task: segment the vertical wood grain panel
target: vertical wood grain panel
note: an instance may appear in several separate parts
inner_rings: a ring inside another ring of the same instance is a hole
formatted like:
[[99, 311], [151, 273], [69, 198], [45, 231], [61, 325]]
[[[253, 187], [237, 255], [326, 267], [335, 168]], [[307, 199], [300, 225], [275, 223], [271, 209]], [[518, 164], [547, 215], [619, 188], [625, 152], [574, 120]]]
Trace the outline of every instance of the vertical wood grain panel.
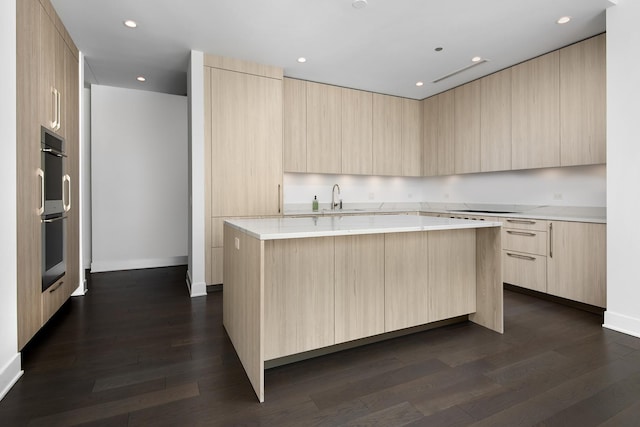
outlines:
[[335, 342], [339, 343], [379, 334], [384, 332], [384, 246], [384, 235], [380, 234], [375, 235], [341, 236], [335, 238]]
[[460, 230], [429, 231], [428, 268], [429, 300], [429, 321], [431, 322], [475, 312], [476, 304], [476, 245], [474, 229], [464, 229]]
[[512, 169], [555, 167], [560, 165], [560, 135], [559, 78], [559, 55], [558, 50], [512, 67]]
[[438, 121], [439, 117], [438, 100], [438, 96], [433, 96], [422, 101], [423, 107], [423, 131], [422, 154], [422, 176], [434, 176], [438, 175]]
[[204, 170], [205, 204], [205, 248], [204, 252], [205, 258], [205, 281], [207, 285], [213, 284], [212, 279], [213, 268], [211, 263], [212, 233], [211, 223], [212, 211], [212, 189], [213, 185], [212, 180], [212, 129], [211, 129], [213, 118], [211, 93], [212, 89], [211, 84], [211, 68], [205, 66], [203, 75], [204, 81], [204, 150], [205, 166]]
[[455, 101], [454, 90], [450, 90], [437, 95], [438, 103], [438, 126], [437, 135], [438, 161], [437, 165], [438, 175], [449, 175], [455, 173]]
[[[224, 275], [223, 324], [231, 340], [248, 377], [260, 401], [264, 402], [264, 250], [264, 242], [247, 235], [225, 225], [224, 240], [224, 245], [226, 249], [224, 265]], [[240, 249], [235, 249], [234, 243], [237, 237]]]
[[469, 320], [475, 323], [500, 333], [504, 332], [503, 286], [502, 271], [502, 244], [500, 227], [476, 229], [476, 312], [469, 315]]
[[454, 155], [455, 157], [455, 174], [480, 172], [480, 81], [477, 80], [458, 87], [454, 89], [455, 133], [454, 137], [455, 145]]
[[373, 94], [373, 174], [378, 175], [385, 175], [400, 176], [402, 173], [402, 98], [378, 94]]
[[550, 252], [547, 258], [547, 289], [550, 294], [601, 307], [606, 307], [606, 224], [600, 224], [554, 221], [550, 232]]
[[335, 319], [334, 280], [334, 237], [329, 237], [318, 238], [275, 240], [265, 242], [265, 360], [302, 352], [335, 344], [334, 323]]
[[480, 145], [481, 150], [480, 159], [481, 172], [511, 170], [512, 149], [511, 84], [511, 68], [499, 72], [480, 79], [481, 91], [480, 98], [481, 102]]
[[430, 322], [428, 310], [429, 304], [429, 285], [428, 280], [430, 263], [426, 262], [428, 254], [428, 237], [430, 233], [424, 232], [416, 232], [412, 233], [395, 233], [385, 234], [385, 333]]
[[306, 172], [307, 168], [306, 164], [307, 158], [307, 118], [306, 81], [286, 78], [283, 81], [283, 116], [284, 149], [284, 171], [289, 172]]
[[341, 153], [342, 149], [341, 135], [342, 131], [342, 102], [341, 89], [334, 86], [307, 82], [307, 172], [316, 173], [341, 173], [342, 165]]
[[560, 87], [561, 141], [561, 166], [606, 163], [606, 35], [603, 34], [567, 47], [560, 50]]
[[409, 99], [402, 99], [402, 176], [421, 176], [422, 172], [422, 147], [423, 119], [422, 102]]
[[373, 154], [372, 128], [373, 112], [373, 101], [372, 94], [368, 92], [350, 89], [342, 88], [342, 174], [362, 174], [371, 175], [373, 170], [372, 158]]

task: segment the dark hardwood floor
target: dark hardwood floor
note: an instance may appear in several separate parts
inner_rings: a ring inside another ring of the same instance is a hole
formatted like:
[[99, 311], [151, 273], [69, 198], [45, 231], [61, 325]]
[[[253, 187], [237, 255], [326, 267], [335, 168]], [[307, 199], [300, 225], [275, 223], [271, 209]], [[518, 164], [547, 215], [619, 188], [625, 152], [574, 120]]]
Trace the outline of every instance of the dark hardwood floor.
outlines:
[[184, 426], [201, 425], [224, 426], [532, 426], [640, 426], [640, 340], [601, 328], [602, 316], [511, 291], [505, 291], [505, 332], [503, 336], [468, 322], [374, 344], [268, 370], [265, 375], [265, 404], [259, 404], [222, 325], [222, 292], [211, 292], [207, 297], [189, 299], [184, 280], [184, 267], [92, 274], [88, 295], [71, 299], [23, 352], [24, 375], [0, 403], [0, 426]]

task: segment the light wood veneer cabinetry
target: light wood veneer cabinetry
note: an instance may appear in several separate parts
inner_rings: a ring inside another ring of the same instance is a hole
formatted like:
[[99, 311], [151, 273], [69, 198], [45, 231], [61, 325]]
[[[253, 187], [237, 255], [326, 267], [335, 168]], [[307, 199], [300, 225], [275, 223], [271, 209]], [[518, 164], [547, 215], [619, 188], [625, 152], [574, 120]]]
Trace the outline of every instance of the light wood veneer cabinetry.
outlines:
[[[79, 109], [78, 50], [48, 0], [22, 0], [16, 3], [17, 85], [17, 226], [17, 276], [18, 346], [20, 350], [60, 307], [79, 284], [79, 216], [78, 209], [79, 155]], [[37, 171], [41, 166], [41, 126], [51, 130], [64, 138], [67, 157], [64, 166], [64, 173], [70, 176], [70, 189], [64, 192], [70, 203], [66, 223], [66, 274], [46, 291], [42, 292], [41, 270], [42, 256], [41, 219], [39, 214], [41, 187]]]
[[503, 223], [503, 247], [504, 251], [503, 266], [503, 280], [507, 283], [541, 292], [547, 292], [547, 281], [546, 277], [547, 265], [547, 243], [548, 239], [547, 232], [548, 222], [530, 219], [508, 218]]
[[372, 175], [421, 176], [422, 140], [422, 103], [418, 101], [294, 79], [284, 78], [284, 172], [298, 172]]
[[481, 169], [481, 142], [480, 138], [481, 134], [481, 85], [479, 80], [477, 80], [455, 88], [453, 92], [455, 100], [454, 102], [455, 120], [454, 151], [455, 165], [454, 170], [456, 174], [479, 172]]
[[480, 168], [482, 172], [511, 170], [512, 155], [511, 150], [512, 133], [511, 106], [511, 69], [507, 69], [480, 79], [481, 90], [480, 95]]
[[547, 293], [599, 307], [606, 307], [606, 225], [601, 224], [554, 221], [549, 223], [549, 254], [547, 260]]
[[207, 203], [207, 231], [206, 278], [207, 284], [222, 284], [223, 264], [222, 225], [225, 219], [232, 217], [281, 215], [282, 205], [283, 147], [283, 123], [282, 118], [283, 90], [281, 69], [214, 56], [205, 55], [205, 143]]
[[559, 50], [560, 60], [560, 128], [561, 144], [560, 160], [561, 166], [606, 163], [606, 35], [603, 34]]

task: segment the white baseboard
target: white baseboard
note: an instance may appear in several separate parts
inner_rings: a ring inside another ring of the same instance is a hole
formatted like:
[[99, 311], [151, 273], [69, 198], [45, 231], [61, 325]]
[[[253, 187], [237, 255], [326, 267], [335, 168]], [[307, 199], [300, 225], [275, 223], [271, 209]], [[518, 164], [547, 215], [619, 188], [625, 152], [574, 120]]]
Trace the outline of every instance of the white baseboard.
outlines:
[[207, 295], [206, 282], [200, 282], [192, 283], [190, 271], [187, 271], [186, 280], [187, 287], [189, 291], [190, 297], [194, 297], [205, 296]]
[[21, 368], [21, 356], [19, 352], [0, 370], [0, 400], [2, 400], [9, 391], [22, 375], [24, 371]]
[[187, 256], [177, 256], [168, 258], [148, 259], [114, 260], [108, 261], [93, 261], [91, 265], [91, 273], [127, 270], [152, 268], [185, 265], [187, 264], [188, 260]]
[[607, 310], [604, 315], [604, 322], [603, 327], [632, 336], [640, 338], [640, 319], [617, 313]]

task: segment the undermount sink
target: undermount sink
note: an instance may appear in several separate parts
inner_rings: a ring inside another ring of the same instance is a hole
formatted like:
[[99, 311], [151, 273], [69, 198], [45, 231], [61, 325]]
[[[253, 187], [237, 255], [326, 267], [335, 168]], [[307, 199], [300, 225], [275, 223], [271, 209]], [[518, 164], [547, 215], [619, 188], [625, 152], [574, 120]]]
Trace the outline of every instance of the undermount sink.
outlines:
[[323, 209], [322, 211], [323, 213], [334, 214], [346, 213], [363, 212], [367, 211], [367, 209], [337, 209], [333, 210], [329, 209]]

